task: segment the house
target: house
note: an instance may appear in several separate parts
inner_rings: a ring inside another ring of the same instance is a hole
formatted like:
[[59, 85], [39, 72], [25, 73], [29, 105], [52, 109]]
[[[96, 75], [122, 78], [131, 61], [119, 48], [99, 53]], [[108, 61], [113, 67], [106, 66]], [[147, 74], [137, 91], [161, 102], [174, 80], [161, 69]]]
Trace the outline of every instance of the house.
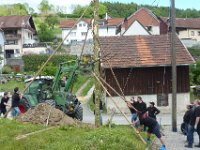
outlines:
[[[122, 34], [126, 32], [127, 35], [133, 35], [131, 31], [134, 31], [134, 22], [137, 21], [151, 34], [153, 35], [157, 35], [162, 34], [161, 29], [160, 31], [160, 26], [161, 22], [160, 21], [149, 9], [145, 8], [140, 8], [140, 9], [127, 18], [125, 18], [123, 23], [122, 26], [121, 32]], [[133, 30], [130, 30], [130, 28], [133, 28]], [[136, 27], [135, 31], [137, 29]]]
[[[176, 18], [175, 23], [176, 28], [176, 32], [178, 36], [181, 40], [181, 41], [186, 42], [188, 41], [189, 42], [186, 46], [190, 43], [194, 43], [194, 44], [198, 42], [199, 42], [200, 45], [200, 18]], [[160, 17], [163, 22], [165, 22], [166, 25], [165, 26], [167, 29], [170, 25], [170, 21], [169, 18], [165, 17]]]
[[[154, 101], [157, 106], [164, 112], [170, 112], [172, 97], [171, 59], [170, 40], [170, 35], [166, 34], [167, 35], [154, 35], [132, 36], [103, 37], [100, 38], [100, 51], [101, 55], [104, 59], [108, 58], [111, 66], [120, 85], [123, 90], [126, 97], [129, 100], [131, 96], [136, 96], [140, 95], [148, 105], [150, 101]], [[176, 38], [176, 51], [177, 73], [177, 110], [182, 112], [185, 108], [184, 106], [190, 102], [189, 72], [189, 65], [195, 63], [193, 58], [178, 38]], [[102, 75], [106, 82], [113, 87], [120, 93], [121, 93], [116, 82], [109, 65], [107, 61], [101, 62], [102, 71]], [[128, 110], [125, 103], [108, 87], [107, 87], [114, 100], [119, 104], [121, 109], [126, 112]], [[106, 105], [109, 110], [115, 107], [110, 99], [110, 97], [106, 97]]]
[[2, 70], [3, 65], [4, 67], [5, 62], [4, 53], [4, 49], [5, 37], [3, 32], [4, 31], [0, 29], [0, 70]]
[[[64, 45], [68, 45], [72, 44], [83, 43], [84, 40], [88, 30], [88, 33], [87, 40], [90, 44], [92, 42], [93, 38], [92, 28], [91, 19], [81, 19], [81, 20], [77, 22], [77, 20], [64, 20], [60, 22], [60, 27], [62, 30], [62, 39], [64, 39], [68, 34], [70, 30], [74, 27], [74, 28], [70, 34], [64, 42]], [[123, 18], [109, 18], [107, 19], [101, 19], [98, 21], [99, 29], [99, 36], [118, 36], [116, 35], [120, 32], [122, 21], [123, 23]], [[87, 29], [89, 28], [89, 30]]]
[[21, 56], [23, 53], [23, 44], [27, 44], [31, 43], [31, 44], [35, 42], [34, 38], [33, 37], [36, 32], [36, 29], [33, 20], [31, 16], [0, 16], [0, 28], [4, 31], [5, 39], [6, 39], [5, 46], [5, 57], [8, 58], [12, 58], [21, 57]]

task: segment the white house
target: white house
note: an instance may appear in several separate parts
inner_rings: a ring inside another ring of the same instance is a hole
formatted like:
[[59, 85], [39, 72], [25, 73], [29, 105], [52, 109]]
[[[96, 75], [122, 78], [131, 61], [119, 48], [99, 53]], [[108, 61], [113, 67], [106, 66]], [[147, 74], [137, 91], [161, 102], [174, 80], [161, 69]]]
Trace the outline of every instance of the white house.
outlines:
[[11, 58], [20, 57], [23, 53], [23, 44], [25, 44], [34, 43], [34, 39], [33, 36], [35, 33], [35, 26], [33, 20], [31, 16], [0, 16], [0, 28], [4, 31], [5, 39], [6, 39], [5, 46], [5, 57], [7, 58]]
[[5, 39], [4, 35], [3, 30], [0, 29], [0, 69], [2, 69], [2, 67], [3, 67], [5, 63], [4, 54], [4, 47]]
[[[149, 9], [145, 8], [142, 8], [140, 9], [127, 18], [125, 18], [123, 23], [121, 32], [123, 35], [125, 31], [127, 35], [135, 35], [134, 27], [136, 27], [135, 30], [137, 30], [138, 29], [136, 24], [133, 22], [137, 21], [144, 27], [145, 27], [148, 32], [152, 35], [157, 35], [161, 34], [160, 25], [160, 21]], [[139, 33], [138, 35], [140, 35]]]
[[[75, 43], [80, 43], [85, 40], [85, 37], [87, 33], [87, 29], [88, 31], [87, 41], [91, 42], [93, 38], [92, 30], [91, 19], [81, 19], [76, 25], [77, 20], [64, 20], [60, 22], [60, 27], [62, 30], [62, 39], [63, 39], [68, 35], [69, 31], [73, 28], [72, 32], [70, 34], [66, 39], [64, 42], [64, 45], [67, 45]], [[123, 19], [121, 18], [111, 18], [107, 19], [103, 19], [99, 20], [98, 25], [99, 23], [99, 36], [118, 36], [118, 32], [119, 34], [121, 27], [122, 22], [123, 24]], [[88, 29], [89, 27], [89, 31]]]
[[129, 25], [131, 26], [127, 29], [128, 30], [122, 31], [124, 36], [133, 35], [151, 35], [151, 34], [139, 21], [135, 20], [132, 24], [133, 25]]

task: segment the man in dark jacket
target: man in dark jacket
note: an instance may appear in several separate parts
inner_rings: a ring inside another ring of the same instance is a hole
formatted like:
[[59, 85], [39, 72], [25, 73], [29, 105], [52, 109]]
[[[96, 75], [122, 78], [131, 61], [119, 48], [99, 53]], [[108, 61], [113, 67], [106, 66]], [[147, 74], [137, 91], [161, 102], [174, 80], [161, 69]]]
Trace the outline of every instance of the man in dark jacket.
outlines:
[[[131, 112], [132, 116], [131, 117], [131, 121], [132, 123], [137, 120], [137, 117], [136, 110], [135, 110], [137, 106], [136, 107], [137, 103], [136, 101], [135, 101], [133, 96], [132, 95], [130, 102], [127, 102], [127, 106], [128, 106]], [[134, 110], [134, 108], [135, 108], [135, 109]]]
[[20, 88], [16, 87], [14, 89], [14, 93], [12, 97], [12, 107], [11, 105], [12, 109], [12, 114], [13, 118], [17, 117], [20, 113], [20, 111], [18, 107], [19, 105], [20, 100], [19, 89]]
[[7, 110], [6, 111], [6, 106], [9, 106], [8, 101], [9, 99], [8, 92], [5, 92], [4, 95], [1, 100], [0, 107], [0, 117], [3, 112], [4, 116], [5, 114]]
[[156, 104], [152, 101], [150, 102], [150, 106], [147, 108], [148, 116], [154, 118], [156, 121], [156, 115], [160, 113], [160, 109], [159, 111], [154, 105]]
[[138, 116], [139, 116], [139, 120], [135, 121], [133, 124], [135, 124], [139, 121], [140, 121], [140, 125], [138, 129], [138, 133], [142, 130], [142, 126], [146, 126], [148, 127], [147, 134], [147, 141], [150, 141], [151, 134], [155, 134], [156, 136], [160, 141], [162, 145], [162, 149], [165, 149], [165, 145], [160, 132], [160, 127], [157, 121], [154, 119], [148, 116], [146, 116], [141, 112], [137, 112]]

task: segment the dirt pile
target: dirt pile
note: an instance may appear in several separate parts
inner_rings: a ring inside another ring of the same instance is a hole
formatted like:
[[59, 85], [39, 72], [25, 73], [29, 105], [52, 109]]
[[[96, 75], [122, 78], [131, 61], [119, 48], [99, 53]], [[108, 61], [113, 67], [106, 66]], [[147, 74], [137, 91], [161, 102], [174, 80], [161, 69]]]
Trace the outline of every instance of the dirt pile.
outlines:
[[72, 125], [76, 124], [76, 121], [70, 117], [66, 115], [61, 111], [55, 108], [50, 106], [49, 104], [45, 103], [39, 103], [35, 108], [31, 109], [30, 109], [24, 114], [22, 115], [17, 119], [23, 122], [29, 122], [37, 124], [54, 125]]

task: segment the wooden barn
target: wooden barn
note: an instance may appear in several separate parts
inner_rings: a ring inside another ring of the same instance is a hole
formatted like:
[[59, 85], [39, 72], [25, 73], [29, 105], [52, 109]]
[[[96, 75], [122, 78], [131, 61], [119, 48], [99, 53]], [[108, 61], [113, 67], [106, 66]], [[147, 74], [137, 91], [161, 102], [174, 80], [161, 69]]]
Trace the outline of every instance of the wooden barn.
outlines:
[[[103, 37], [100, 38], [100, 50], [102, 58], [109, 59], [109, 63], [106, 61], [102, 61], [101, 66], [103, 71], [102, 75], [105, 80], [109, 84], [114, 88], [120, 93], [119, 89], [111, 71], [110, 66], [111, 66], [123, 92], [128, 100], [129, 100], [131, 96], [142, 96], [143, 100], [148, 106], [150, 101], [154, 101], [157, 106], [163, 111], [170, 112], [171, 104], [172, 83], [171, 62], [170, 35], [166, 34], [167, 35], [149, 35], [137, 36]], [[189, 65], [194, 64], [195, 62], [191, 55], [178, 38], [176, 40], [176, 50], [177, 72], [177, 110], [180, 111], [185, 110], [185, 105], [189, 103], [190, 99], [189, 95], [190, 90], [189, 79]], [[112, 90], [107, 87], [109, 92], [111, 93], [113, 97], [125, 112], [127, 108], [126, 105]], [[106, 103], [108, 110], [113, 108], [115, 106], [107, 95], [106, 99]]]

